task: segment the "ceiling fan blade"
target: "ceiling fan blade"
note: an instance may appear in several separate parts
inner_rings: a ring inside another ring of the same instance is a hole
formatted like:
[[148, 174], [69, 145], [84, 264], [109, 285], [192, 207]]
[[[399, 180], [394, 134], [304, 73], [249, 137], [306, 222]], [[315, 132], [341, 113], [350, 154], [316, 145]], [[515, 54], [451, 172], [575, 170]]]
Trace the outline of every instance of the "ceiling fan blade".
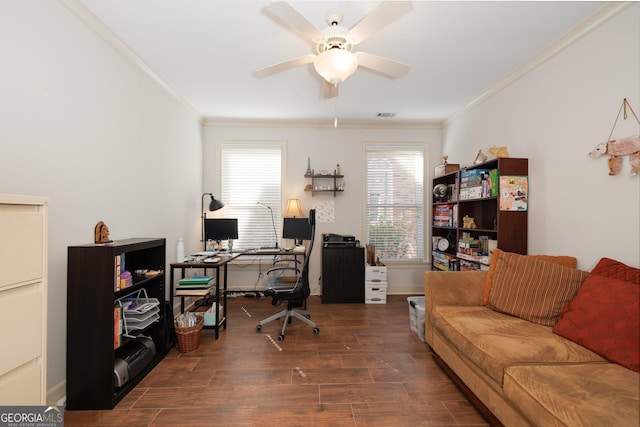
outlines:
[[323, 34], [311, 23], [295, 9], [285, 1], [275, 1], [268, 4], [265, 9], [266, 12], [277, 21], [288, 29], [299, 35], [307, 41], [314, 40], [318, 40], [323, 38]]
[[358, 44], [376, 32], [408, 13], [413, 9], [412, 3], [408, 1], [384, 1], [354, 26], [349, 32], [349, 36]]
[[252, 73], [253, 77], [261, 78], [265, 77], [293, 68], [313, 62], [316, 56], [317, 55], [309, 54], [304, 56], [298, 57], [287, 61], [263, 68]]
[[359, 66], [369, 69], [393, 78], [399, 78], [407, 74], [411, 67], [409, 65], [371, 54], [362, 52], [356, 52]]
[[331, 84], [330, 82], [325, 81], [324, 90], [323, 94], [324, 98], [334, 98], [338, 96], [338, 85]]

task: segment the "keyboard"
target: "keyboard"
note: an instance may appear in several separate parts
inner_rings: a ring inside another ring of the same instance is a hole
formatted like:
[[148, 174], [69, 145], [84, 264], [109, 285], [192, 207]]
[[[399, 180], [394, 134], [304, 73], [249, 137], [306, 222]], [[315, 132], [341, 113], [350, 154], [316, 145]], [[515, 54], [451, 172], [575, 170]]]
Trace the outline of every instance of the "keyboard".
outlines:
[[219, 252], [217, 251], [200, 251], [202, 252], [198, 252], [191, 255], [194, 256], [205, 256], [210, 257], [215, 255]]

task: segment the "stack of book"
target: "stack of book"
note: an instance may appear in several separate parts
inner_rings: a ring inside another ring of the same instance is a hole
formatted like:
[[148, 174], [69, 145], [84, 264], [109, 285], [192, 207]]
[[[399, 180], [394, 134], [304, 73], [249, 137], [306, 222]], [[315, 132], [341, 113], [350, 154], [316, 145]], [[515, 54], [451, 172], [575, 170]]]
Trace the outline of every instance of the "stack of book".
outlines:
[[498, 177], [496, 168], [492, 170], [482, 169], [473, 169], [469, 170], [462, 170], [460, 177], [460, 200], [466, 200], [487, 197], [494, 197], [498, 195]]
[[444, 271], [458, 271], [458, 264], [457, 259], [453, 256], [437, 251], [433, 251], [432, 256], [433, 254], [433, 261], [432, 259], [433, 267], [436, 269]]
[[457, 227], [457, 205], [450, 205], [437, 205], [435, 209], [433, 221], [433, 225], [439, 227]]
[[176, 296], [189, 296], [208, 295], [215, 283], [215, 278], [208, 276], [191, 276], [193, 277], [184, 278], [179, 281], [176, 287]]
[[[458, 246], [457, 257], [470, 262], [488, 265], [490, 261], [488, 245], [489, 240], [487, 236], [479, 236], [477, 239], [471, 236], [466, 232], [459, 238]], [[464, 271], [469, 270], [470, 264], [460, 262], [460, 269]], [[478, 269], [482, 268], [479, 266], [474, 266]]]

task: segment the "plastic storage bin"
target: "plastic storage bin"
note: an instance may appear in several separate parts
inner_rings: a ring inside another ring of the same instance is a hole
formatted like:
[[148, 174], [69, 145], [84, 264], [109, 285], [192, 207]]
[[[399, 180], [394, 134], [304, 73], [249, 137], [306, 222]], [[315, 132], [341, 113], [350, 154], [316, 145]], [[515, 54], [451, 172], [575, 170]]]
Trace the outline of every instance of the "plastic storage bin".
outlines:
[[425, 342], [425, 297], [416, 296], [416, 297], [407, 297], [409, 308], [409, 323], [411, 331], [417, 334], [418, 338], [423, 342]]

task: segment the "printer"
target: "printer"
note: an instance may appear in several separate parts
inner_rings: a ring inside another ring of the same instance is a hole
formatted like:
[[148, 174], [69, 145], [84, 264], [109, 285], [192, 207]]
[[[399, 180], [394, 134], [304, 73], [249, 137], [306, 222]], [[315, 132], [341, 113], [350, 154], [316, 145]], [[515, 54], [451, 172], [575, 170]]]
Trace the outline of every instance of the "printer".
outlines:
[[126, 342], [126, 343], [115, 351], [114, 370], [113, 382], [116, 388], [120, 388], [145, 369], [152, 361], [156, 354], [156, 349], [154, 341], [150, 337], [140, 336]]
[[359, 247], [359, 241], [355, 239], [355, 236], [347, 235], [342, 235], [330, 233], [322, 234], [323, 247], [327, 248], [336, 247]]

